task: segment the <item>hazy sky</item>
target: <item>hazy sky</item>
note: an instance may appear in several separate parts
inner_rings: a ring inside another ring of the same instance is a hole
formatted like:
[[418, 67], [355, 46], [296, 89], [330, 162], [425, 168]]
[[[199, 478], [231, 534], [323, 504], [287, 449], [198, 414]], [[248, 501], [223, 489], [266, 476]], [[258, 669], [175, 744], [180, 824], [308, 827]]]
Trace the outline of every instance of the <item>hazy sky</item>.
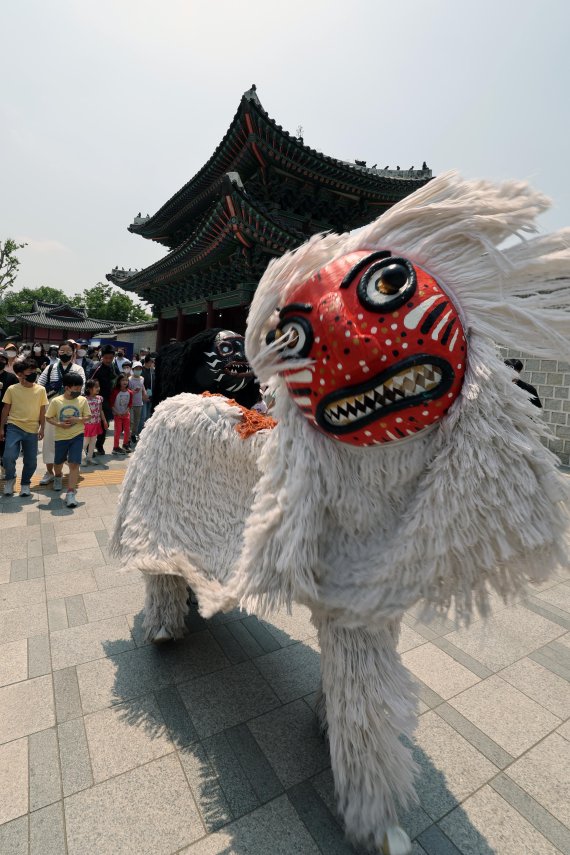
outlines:
[[22, 253], [18, 287], [48, 285], [73, 293], [96, 284], [113, 266], [144, 267], [163, 255], [164, 249], [126, 231], [136, 212], [153, 213], [203, 165], [225, 133], [243, 93], [255, 81], [260, 99], [270, 116], [292, 133], [302, 124], [306, 144], [335, 157], [406, 168], [426, 162], [437, 173], [456, 166], [468, 177], [527, 178], [553, 198], [554, 207], [541, 221], [546, 230], [570, 224], [569, 71], [570, 3], [566, 0], [477, 0], [351, 0], [289, 0], [280, 3], [269, 0], [161, 0], [23, 0], [2, 3], [0, 66], [0, 238], [13, 236], [30, 244]]

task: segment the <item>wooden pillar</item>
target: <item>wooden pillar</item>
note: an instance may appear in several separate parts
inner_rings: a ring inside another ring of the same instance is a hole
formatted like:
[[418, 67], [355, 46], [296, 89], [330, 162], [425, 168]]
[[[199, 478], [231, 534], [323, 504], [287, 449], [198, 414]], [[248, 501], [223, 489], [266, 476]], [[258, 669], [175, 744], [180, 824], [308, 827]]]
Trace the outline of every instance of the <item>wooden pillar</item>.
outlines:
[[178, 306], [177, 313], [176, 336], [177, 341], [184, 341], [184, 317], [183, 310]]
[[210, 329], [215, 326], [214, 311], [213, 301], [209, 300], [206, 300], [206, 329]]
[[166, 344], [166, 320], [164, 317], [160, 316], [158, 320], [157, 335], [156, 346], [157, 350], [165, 344]]

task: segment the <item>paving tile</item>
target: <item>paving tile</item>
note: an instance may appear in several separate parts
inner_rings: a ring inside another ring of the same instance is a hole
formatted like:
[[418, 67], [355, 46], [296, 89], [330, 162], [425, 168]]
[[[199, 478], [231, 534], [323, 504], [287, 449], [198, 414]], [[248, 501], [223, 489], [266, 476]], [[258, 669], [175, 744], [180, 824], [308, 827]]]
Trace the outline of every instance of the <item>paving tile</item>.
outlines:
[[76, 669], [72, 666], [59, 670], [54, 670], [53, 677], [54, 692], [57, 722], [61, 723], [77, 717], [81, 716], [82, 710]]
[[88, 620], [84, 602], [83, 595], [79, 594], [74, 596], [65, 598], [65, 604], [68, 623], [68, 627], [74, 627], [87, 624]]
[[104, 590], [110, 588], [116, 588], [131, 585], [138, 583], [144, 586], [144, 581], [141, 573], [137, 570], [123, 572], [108, 564], [104, 564], [93, 568], [98, 590]]
[[139, 697], [128, 705], [118, 705], [85, 716], [84, 721], [92, 767], [94, 782], [100, 782], [162, 756], [173, 751], [174, 747], [169, 737], [159, 706], [152, 695]]
[[435, 645], [445, 652], [455, 660], [482, 679], [484, 679], [494, 673], [484, 665], [447, 640], [446, 636], [441, 636], [433, 640], [434, 645]]
[[199, 811], [203, 823], [208, 833], [213, 832], [230, 822], [233, 818], [227, 799], [219, 781], [218, 776], [211, 763], [204, 747], [199, 741], [181, 748], [178, 753], [180, 761]]
[[46, 635], [34, 636], [28, 640], [28, 674], [29, 678], [45, 675], [51, 673], [51, 661], [49, 637], [46, 633]]
[[517, 757], [560, 724], [560, 720], [534, 701], [503, 680], [497, 674], [453, 698], [448, 703], [513, 756]]
[[[21, 608], [38, 603], [42, 603], [45, 599], [45, 591], [43, 579], [26, 580], [24, 581], [12, 582], [4, 585], [0, 585], [0, 613], [18, 608]], [[26, 575], [27, 573], [27, 561], [26, 563]]]
[[[0, 560], [0, 584], [5, 584], [10, 581], [11, 565], [11, 561], [7, 560]], [[0, 519], [1, 521], [1, 514]]]
[[93, 783], [93, 779], [88, 747], [83, 721], [80, 717], [58, 725], [58, 734], [63, 794], [67, 796], [90, 787]]
[[560, 626], [532, 612], [520, 605], [515, 605], [499, 612], [485, 621], [477, 621], [470, 627], [453, 632], [445, 636], [448, 640], [493, 671], [497, 671], [526, 655], [564, 633]]
[[47, 609], [50, 632], [52, 632], [68, 628], [68, 623], [67, 612], [64, 597], [56, 600], [49, 600], [47, 603]]
[[218, 670], [227, 667], [229, 663], [220, 646], [209, 631], [205, 630], [192, 633], [182, 640], [171, 645], [164, 645], [160, 651], [161, 658], [165, 666], [170, 669], [173, 681], [177, 683]]
[[321, 851], [298, 816], [286, 796], [282, 796], [239, 819], [214, 834], [200, 840], [182, 851], [179, 855], [232, 855], [236, 853], [250, 853], [254, 855], [265, 853], [275, 855], [320, 855]]
[[228, 741], [240, 766], [244, 771], [260, 803], [267, 802], [281, 794], [283, 788], [272, 767], [246, 724], [242, 724], [226, 730], [224, 734]]
[[22, 738], [0, 746], [0, 825], [25, 814], [28, 809], [28, 738]]
[[175, 755], [169, 755], [79, 793], [65, 800], [65, 812], [69, 855], [84, 855], [88, 852], [95, 852], [99, 855], [139, 855], [143, 852], [151, 852], [155, 855], [170, 855], [203, 835], [204, 830], [182, 769]]
[[40, 536], [40, 525], [27, 526], [25, 523], [16, 527], [11, 527], [2, 530], [2, 546], [6, 553], [9, 553], [12, 558], [19, 557], [13, 554], [13, 549], [23, 543], [27, 543], [27, 541], [36, 537]]
[[570, 720], [568, 720], [559, 728], [555, 731], [565, 738], [570, 741]]
[[56, 517], [52, 518], [55, 535], [59, 537], [66, 535], [82, 534], [84, 532], [93, 532], [106, 529], [100, 517], [95, 516], [86, 518], [84, 517], [77, 519], [74, 515], [68, 518]]
[[570, 826], [570, 742], [555, 733], [550, 735], [539, 744], [533, 748], [506, 770], [506, 774], [565, 825]]
[[0, 852], [9, 855], [29, 855], [28, 838], [29, 834], [28, 827], [28, 816], [26, 815], [0, 826]]
[[0, 743], [5, 743], [37, 731], [53, 726], [55, 719], [53, 705], [53, 696], [51, 676], [44, 676], [0, 688]]
[[172, 669], [166, 667], [160, 652], [154, 645], [118, 653], [110, 652], [109, 657], [78, 665], [76, 670], [84, 713], [89, 713], [162, 688], [173, 683]]
[[57, 631], [51, 633], [51, 650], [53, 669], [59, 669], [104, 657], [111, 643], [113, 655], [135, 647], [126, 618], [123, 615], [98, 621]]
[[69, 597], [97, 590], [97, 585], [93, 571], [89, 568], [83, 568], [85, 569], [47, 576], [45, 582], [47, 600]]
[[169, 736], [175, 747], [182, 747], [196, 741], [198, 736], [187, 709], [181, 699], [177, 687], [170, 686], [153, 693], [157, 702]]
[[237, 818], [253, 810], [259, 806], [259, 801], [250, 781], [239, 763], [226, 734], [222, 732], [209, 737], [203, 741], [203, 745], [213, 770], [223, 791], [233, 818]]
[[[418, 839], [421, 843], [424, 851], [429, 855], [463, 855], [452, 842], [441, 830], [437, 825], [433, 825], [420, 834]], [[492, 854], [483, 850], [479, 855], [490, 855]]]
[[311, 611], [305, 606], [294, 604], [290, 615], [285, 610], [274, 615], [269, 619], [260, 620], [259, 623], [271, 633], [281, 646], [287, 646], [298, 641], [304, 641], [317, 635], [317, 630], [311, 620]]
[[505, 769], [515, 758], [448, 703], [443, 703], [437, 707], [436, 712], [475, 748], [489, 760], [500, 769]]
[[539, 832], [565, 855], [570, 855], [570, 829], [561, 823], [548, 811], [515, 783], [511, 778], [503, 773], [490, 781], [490, 786], [501, 796]]
[[263, 655], [265, 652], [259, 643], [249, 631], [242, 621], [234, 621], [223, 626], [236, 639], [248, 658], [254, 658]]
[[425, 638], [410, 627], [406, 623], [402, 622], [400, 625], [400, 631], [398, 643], [398, 652], [401, 654], [407, 651], [420, 646], [426, 642]]
[[43, 557], [33, 557], [28, 559], [27, 558], [28, 574], [28, 579], [44, 578], [44, 572]]
[[63, 802], [58, 802], [49, 806], [30, 814], [30, 855], [65, 855], [66, 851], [63, 806]]
[[46, 578], [51, 575], [69, 572], [75, 572], [81, 569], [89, 568], [103, 565], [105, 562], [103, 555], [97, 543], [94, 548], [80, 549], [62, 554], [52, 554], [44, 556], [44, 565]]
[[568, 715], [570, 710], [570, 684], [563, 679], [529, 658], [525, 658], [499, 672], [499, 676], [557, 716], [562, 719]]
[[420, 717], [418, 726], [415, 736], [414, 757], [420, 768], [420, 774], [416, 782], [416, 788], [422, 808], [435, 820], [439, 819], [496, 774], [497, 768], [433, 711], [429, 711]]
[[279, 642], [269, 630], [254, 616], [250, 616], [242, 620], [244, 625], [262, 648], [266, 652], [271, 652], [280, 648], [281, 646]]
[[28, 580], [28, 558], [18, 558], [11, 561], [11, 573], [8, 581], [13, 583], [19, 581]]
[[193, 680], [179, 685], [179, 692], [190, 714], [196, 728], [202, 738], [247, 720], [277, 706], [279, 702], [276, 696], [251, 662], [244, 662], [234, 666]]
[[26, 639], [19, 640], [0, 645], [0, 687], [13, 683], [19, 682], [28, 678], [28, 643]]
[[[95, 533], [91, 531], [82, 531], [71, 534], [58, 535], [56, 527], [56, 543], [59, 554], [86, 549], [96, 548], [99, 545]], [[74, 517], [77, 515], [74, 512]]]
[[354, 855], [354, 849], [347, 841], [339, 824], [309, 782], [305, 781], [291, 788], [287, 793], [288, 797], [296, 812], [318, 846], [321, 852], [325, 852], [329, 855]]
[[556, 586], [552, 587], [537, 594], [537, 598], [553, 605], [565, 611], [570, 612], [570, 583], [563, 583]]
[[209, 630], [212, 635], [231, 664], [235, 664], [245, 661], [250, 657], [248, 655], [237, 639], [235, 634], [230, 631], [229, 627], [233, 624], [240, 625], [241, 621], [235, 621], [231, 623], [215, 625], [210, 626]]
[[506, 855], [559, 855], [559, 850], [555, 847], [495, 791], [490, 786], [485, 786], [440, 821], [439, 825], [455, 844], [463, 855], [493, 855], [497, 852]]
[[248, 726], [281, 782], [286, 789], [315, 774], [330, 765], [330, 758], [327, 745], [320, 735], [314, 714], [303, 700], [296, 700], [291, 703], [260, 716], [248, 722]]
[[28, 737], [29, 749], [29, 799], [30, 811], [34, 811], [60, 800], [62, 796], [57, 735], [55, 728], [51, 728], [38, 733], [32, 734]]
[[93, 592], [84, 595], [84, 601], [89, 621], [96, 621], [118, 615], [135, 612], [143, 609], [145, 596], [144, 589], [141, 585], [135, 584], [107, 590]]
[[46, 633], [48, 628], [46, 605], [43, 601], [24, 608], [17, 608], [7, 612], [3, 612], [0, 622], [0, 645], [5, 643], [23, 639]]
[[318, 689], [321, 680], [320, 671], [320, 657], [316, 642], [298, 643], [260, 657], [256, 661], [257, 666], [265, 678], [282, 702], [286, 703]]
[[425, 684], [442, 697], [447, 699], [478, 682], [480, 678], [455, 660], [445, 652], [437, 647], [431, 641], [406, 652], [401, 657], [404, 665]]
[[540, 615], [557, 624], [566, 630], [570, 630], [570, 614], [566, 611], [558, 606], [534, 596], [530, 596], [525, 599], [524, 604], [526, 609]]

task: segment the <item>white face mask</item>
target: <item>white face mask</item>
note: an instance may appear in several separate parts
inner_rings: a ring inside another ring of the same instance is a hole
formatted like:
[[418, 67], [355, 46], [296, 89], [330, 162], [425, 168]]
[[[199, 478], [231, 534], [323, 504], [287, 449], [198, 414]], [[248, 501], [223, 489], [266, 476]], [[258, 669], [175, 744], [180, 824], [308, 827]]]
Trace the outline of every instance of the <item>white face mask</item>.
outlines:
[[36, 354], [40, 354], [41, 352], [41, 347], [34, 347], [34, 353]]
[[79, 349], [77, 352], [77, 356], [80, 358], [82, 358], [86, 356], [86, 350], [82, 349]]

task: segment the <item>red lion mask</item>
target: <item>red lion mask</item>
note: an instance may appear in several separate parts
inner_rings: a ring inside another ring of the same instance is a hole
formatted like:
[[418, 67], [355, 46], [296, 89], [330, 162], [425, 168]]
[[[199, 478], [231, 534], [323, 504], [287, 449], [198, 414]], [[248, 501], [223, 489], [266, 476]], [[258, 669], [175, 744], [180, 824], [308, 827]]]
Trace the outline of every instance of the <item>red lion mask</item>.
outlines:
[[285, 372], [285, 380], [293, 400], [313, 426], [334, 439], [357, 446], [369, 446], [406, 438], [436, 423], [446, 412], [460, 392], [465, 372], [466, 338], [458, 312], [450, 297], [426, 271], [402, 257], [393, 257], [390, 251], [355, 251], [332, 262], [291, 291], [287, 305], [280, 309], [280, 322], [267, 340], [289, 334], [289, 341], [282, 353], [283, 358], [307, 358], [315, 361], [310, 367]]

